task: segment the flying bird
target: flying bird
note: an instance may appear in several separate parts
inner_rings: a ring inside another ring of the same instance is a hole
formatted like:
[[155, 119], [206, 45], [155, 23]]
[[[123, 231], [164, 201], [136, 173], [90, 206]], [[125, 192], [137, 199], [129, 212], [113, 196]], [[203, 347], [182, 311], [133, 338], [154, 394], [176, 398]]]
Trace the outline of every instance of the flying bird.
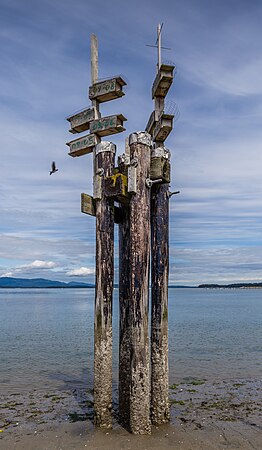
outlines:
[[57, 171], [59, 170], [56, 168], [55, 160], [54, 162], [53, 160], [51, 168], [50, 175], [56, 172]]

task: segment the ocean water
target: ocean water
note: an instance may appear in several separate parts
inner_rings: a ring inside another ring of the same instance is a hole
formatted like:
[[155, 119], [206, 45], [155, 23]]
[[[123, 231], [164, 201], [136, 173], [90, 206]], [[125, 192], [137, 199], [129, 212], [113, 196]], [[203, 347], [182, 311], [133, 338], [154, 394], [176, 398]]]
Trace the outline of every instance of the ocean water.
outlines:
[[[65, 388], [92, 386], [93, 380], [93, 329], [94, 289], [0, 289], [0, 391], [58, 387]], [[262, 306], [262, 290], [248, 289], [224, 290], [178, 289], [169, 289], [169, 348], [170, 382], [182, 382], [190, 379], [225, 380], [241, 378], [249, 379], [261, 377], [262, 365], [262, 333], [261, 328]], [[118, 290], [115, 289], [113, 328], [113, 371], [115, 388], [117, 383], [118, 345]]]

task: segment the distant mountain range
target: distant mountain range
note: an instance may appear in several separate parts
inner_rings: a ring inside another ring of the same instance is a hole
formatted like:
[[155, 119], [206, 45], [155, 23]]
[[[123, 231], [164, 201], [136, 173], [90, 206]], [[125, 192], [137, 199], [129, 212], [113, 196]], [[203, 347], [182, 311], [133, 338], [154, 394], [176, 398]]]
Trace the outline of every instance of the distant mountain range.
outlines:
[[[51, 280], [40, 278], [29, 279], [23, 278], [4, 277], [0, 277], [0, 288], [93, 288], [96, 286], [93, 284], [73, 281], [68, 283], [64, 282]], [[234, 284], [223, 285], [215, 284], [201, 284], [198, 286], [187, 286], [169, 285], [169, 288], [195, 288], [193, 287], [202, 288], [218, 289], [221, 288], [262, 288], [262, 283], [236, 283]], [[119, 286], [115, 283], [114, 287], [116, 288]]]
[[197, 287], [200, 288], [262, 288], [262, 282], [260, 283], [237, 283], [224, 285], [214, 284], [202, 284]]
[[71, 282], [67, 283], [58, 281], [54, 281], [40, 278], [30, 279], [20, 278], [4, 277], [0, 277], [0, 288], [93, 288], [95, 285], [86, 283], [78, 282]]

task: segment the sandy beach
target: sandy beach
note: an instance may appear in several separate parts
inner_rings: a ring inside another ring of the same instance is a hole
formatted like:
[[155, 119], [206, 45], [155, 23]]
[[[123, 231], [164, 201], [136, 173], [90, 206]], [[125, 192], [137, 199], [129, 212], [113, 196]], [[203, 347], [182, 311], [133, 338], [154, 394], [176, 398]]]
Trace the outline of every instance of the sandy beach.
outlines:
[[92, 419], [93, 410], [92, 393], [82, 389], [42, 391], [38, 390], [23, 392], [15, 391], [1, 395], [0, 424], [0, 450], [68, 450], [88, 448], [94, 450], [130, 450], [175, 449], [187, 450], [250, 449], [260, 450], [262, 441], [261, 400], [261, 381], [244, 379], [212, 382], [196, 379], [170, 386], [171, 424], [152, 428], [152, 434], [148, 436], [135, 436], [130, 434], [118, 424], [117, 415], [117, 405], [114, 406], [114, 424], [112, 430], [98, 430], [93, 426]]

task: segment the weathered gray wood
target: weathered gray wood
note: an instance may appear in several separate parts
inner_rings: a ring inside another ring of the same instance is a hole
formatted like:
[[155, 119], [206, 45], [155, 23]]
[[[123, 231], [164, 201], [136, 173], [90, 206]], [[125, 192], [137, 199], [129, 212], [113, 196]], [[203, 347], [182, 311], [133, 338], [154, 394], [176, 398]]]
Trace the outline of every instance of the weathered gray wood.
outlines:
[[152, 136], [154, 128], [155, 128], [156, 121], [155, 116], [155, 111], [153, 111], [150, 116], [148, 122], [146, 126], [146, 131]]
[[73, 157], [76, 157], [84, 155], [93, 152], [94, 147], [97, 143], [98, 142], [97, 138], [95, 134], [90, 134], [66, 143], [66, 145], [68, 145], [70, 149], [69, 155]]
[[116, 99], [126, 94], [123, 91], [123, 87], [126, 83], [120, 76], [114, 78], [99, 82], [94, 83], [93, 85], [89, 87], [89, 98], [92, 100], [96, 100], [100, 103]]
[[173, 120], [174, 116], [172, 115], [162, 113], [160, 116], [158, 121], [155, 126], [153, 133], [153, 140], [157, 142], [164, 142], [172, 130], [173, 126]]
[[91, 79], [92, 85], [96, 83], [98, 79], [98, 43], [97, 36], [93, 34], [91, 36]]
[[87, 108], [67, 118], [71, 125], [71, 129], [68, 131], [75, 134], [81, 132], [85, 131], [89, 129], [90, 123], [93, 119], [94, 121], [95, 115], [94, 108]]
[[114, 134], [119, 133], [126, 130], [124, 129], [123, 123], [127, 119], [121, 114], [117, 115], [114, 115], [101, 118], [95, 120], [90, 123], [90, 132], [96, 134], [100, 136], [105, 136]]
[[158, 147], [153, 149], [151, 153], [150, 176], [151, 180], [157, 180], [161, 179], [163, 183], [170, 183], [170, 152], [164, 147]]
[[168, 91], [172, 84], [173, 80], [173, 76], [174, 66], [172, 65], [168, 65], [162, 64], [159, 69], [153, 84], [152, 89], [152, 98], [157, 97], [157, 96], [164, 97], [167, 95]]
[[168, 371], [168, 282], [169, 260], [169, 242], [168, 244], [169, 222], [169, 196], [168, 192], [169, 188], [169, 184], [154, 184], [151, 189], [151, 297], [152, 301], [151, 320], [151, 415], [152, 423], [159, 424], [168, 422], [170, 418], [168, 390], [169, 386], [168, 380], [169, 376]]
[[146, 187], [145, 180], [149, 178], [150, 164], [150, 156], [151, 138], [149, 134], [145, 132], [131, 134], [129, 139], [130, 149], [130, 159], [137, 159], [137, 187], [136, 194], [130, 197], [130, 249], [129, 264], [131, 273], [130, 280], [130, 307], [129, 309], [131, 330], [130, 334], [131, 342], [130, 352], [131, 350], [130, 371], [131, 380], [130, 401], [130, 429], [135, 434], [148, 434], [151, 432], [150, 411], [150, 391], [149, 368], [148, 312], [150, 243], [150, 190]]
[[130, 408], [131, 376], [131, 364], [130, 360], [131, 356], [131, 336], [130, 291], [130, 276], [131, 278], [130, 265], [130, 211], [128, 206], [126, 207], [121, 205], [121, 221], [119, 224], [119, 416], [121, 424], [130, 431]]
[[[98, 80], [98, 40], [96, 35], [92, 34], [91, 37], [91, 82], [93, 86]], [[97, 119], [101, 116], [99, 110], [99, 104], [97, 100], [93, 98], [92, 103], [92, 104], [94, 108], [94, 118]], [[99, 137], [98, 142], [100, 142], [100, 138]]]
[[115, 156], [115, 145], [104, 141], [96, 146], [96, 154], [94, 164], [94, 169], [95, 173], [102, 173], [102, 190], [101, 199], [96, 199], [96, 282], [95, 305], [94, 336], [94, 410], [95, 414], [94, 421], [97, 426], [107, 428], [111, 428], [112, 424], [112, 418], [111, 414], [112, 406], [112, 309], [114, 266], [114, 207], [113, 200], [105, 197], [104, 193], [103, 184], [105, 176], [110, 176], [113, 172]]
[[90, 215], [95, 216], [96, 214], [96, 209], [95, 202], [92, 196], [89, 195], [85, 193], [81, 193], [81, 212]]

